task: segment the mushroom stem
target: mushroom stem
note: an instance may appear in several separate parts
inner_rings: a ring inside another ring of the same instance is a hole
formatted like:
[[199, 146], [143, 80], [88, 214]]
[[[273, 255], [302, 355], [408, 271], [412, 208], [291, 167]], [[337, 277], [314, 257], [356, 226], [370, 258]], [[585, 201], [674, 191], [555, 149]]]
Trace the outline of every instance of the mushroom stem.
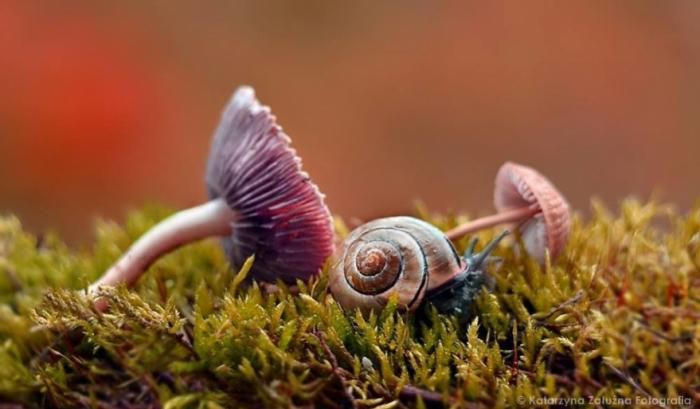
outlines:
[[[232, 223], [238, 214], [231, 209], [223, 199], [216, 199], [201, 205], [181, 211], [167, 218], [151, 229], [138, 239], [124, 255], [99, 279], [90, 286], [88, 291], [93, 293], [101, 286], [112, 286], [123, 283], [131, 287], [148, 267], [160, 256], [185, 244], [211, 236], [221, 236], [230, 234], [232, 230]], [[99, 303], [100, 309], [104, 309], [104, 303]]]
[[475, 231], [505, 223], [511, 223], [520, 222], [529, 218], [540, 212], [542, 210], [537, 206], [527, 206], [523, 207], [511, 209], [471, 221], [456, 227], [446, 232], [445, 235], [451, 240], [455, 240]]

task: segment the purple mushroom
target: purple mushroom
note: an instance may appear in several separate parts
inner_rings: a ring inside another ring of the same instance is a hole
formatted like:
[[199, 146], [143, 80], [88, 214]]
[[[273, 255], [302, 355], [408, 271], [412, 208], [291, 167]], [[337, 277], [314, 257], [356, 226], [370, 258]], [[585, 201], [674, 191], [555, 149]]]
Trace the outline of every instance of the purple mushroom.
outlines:
[[333, 252], [333, 234], [331, 216], [317, 187], [301, 169], [301, 160], [290, 146], [290, 139], [277, 123], [269, 108], [259, 103], [252, 88], [243, 86], [235, 92], [224, 112], [218, 128], [215, 133], [206, 171], [206, 180], [210, 201], [199, 206], [181, 211], [163, 221], [146, 233], [97, 281], [90, 286], [91, 292], [102, 286], [110, 286], [122, 283], [131, 286], [157, 258], [185, 244], [211, 236], [222, 236], [224, 247], [234, 269], [238, 269], [249, 256], [255, 255], [256, 259], [250, 274], [253, 279], [274, 282], [277, 278], [289, 283], [299, 279], [305, 280], [317, 274], [326, 260]]
[[497, 213], [493, 215], [474, 220], [447, 231], [445, 235], [452, 241], [479, 230], [506, 223], [519, 229], [522, 235], [524, 244], [529, 254], [543, 264], [547, 250], [553, 259], [562, 252], [568, 241], [571, 220], [570, 207], [566, 199], [548, 179], [533, 168], [507, 161], [499, 170], [495, 181], [494, 202]]

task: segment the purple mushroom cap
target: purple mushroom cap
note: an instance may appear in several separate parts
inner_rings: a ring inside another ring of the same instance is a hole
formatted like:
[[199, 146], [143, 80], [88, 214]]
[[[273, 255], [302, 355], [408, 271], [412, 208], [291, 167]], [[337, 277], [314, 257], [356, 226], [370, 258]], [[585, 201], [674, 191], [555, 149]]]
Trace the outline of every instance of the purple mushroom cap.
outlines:
[[214, 135], [206, 172], [207, 189], [211, 198], [223, 198], [238, 215], [232, 223], [232, 235], [223, 239], [223, 246], [234, 268], [239, 269], [246, 259], [254, 254], [256, 258], [250, 277], [264, 281], [273, 282], [279, 279], [292, 284], [297, 278], [305, 280], [317, 274], [326, 260], [333, 252], [334, 245], [331, 215], [318, 188], [301, 168], [301, 160], [290, 146], [291, 140], [277, 123], [269, 108], [259, 103], [252, 88], [240, 87], [234, 94], [223, 113], [221, 121]]
[[494, 202], [496, 209], [500, 212], [515, 208], [534, 206], [541, 211], [530, 219], [521, 227], [524, 244], [529, 253], [543, 265], [547, 249], [553, 259], [562, 252], [568, 242], [571, 220], [570, 207], [566, 199], [548, 179], [533, 168], [507, 161], [498, 171], [495, 183]]

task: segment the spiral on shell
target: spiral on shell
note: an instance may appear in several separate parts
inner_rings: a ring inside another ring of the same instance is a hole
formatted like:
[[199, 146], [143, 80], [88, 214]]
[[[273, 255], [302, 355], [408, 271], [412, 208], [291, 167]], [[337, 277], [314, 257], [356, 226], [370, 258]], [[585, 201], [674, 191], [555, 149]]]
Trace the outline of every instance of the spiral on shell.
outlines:
[[339, 260], [331, 272], [330, 281], [330, 289], [335, 299], [346, 309], [360, 308], [362, 311], [379, 310], [386, 305], [391, 297], [397, 297], [399, 308], [411, 311], [417, 309], [424, 299], [426, 291], [435, 288], [448, 281], [464, 269], [464, 262], [458, 255], [451, 243], [442, 232], [430, 224], [411, 217], [390, 217], [372, 221], [355, 229], [347, 238]]

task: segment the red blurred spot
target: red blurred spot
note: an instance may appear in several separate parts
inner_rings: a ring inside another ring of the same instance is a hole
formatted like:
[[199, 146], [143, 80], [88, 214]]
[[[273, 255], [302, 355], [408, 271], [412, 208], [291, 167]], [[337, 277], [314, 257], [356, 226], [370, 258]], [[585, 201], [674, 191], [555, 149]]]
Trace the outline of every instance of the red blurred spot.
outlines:
[[38, 180], [49, 175], [78, 183], [92, 172], [105, 173], [118, 172], [120, 166], [134, 166], [123, 159], [134, 155], [142, 148], [153, 112], [158, 110], [158, 91], [151, 74], [139, 64], [140, 54], [130, 45], [136, 42], [136, 38], [124, 38], [101, 29], [94, 20], [88, 20], [78, 15], [62, 16], [58, 19], [18, 3], [13, 5], [5, 4], [0, 12], [0, 52], [5, 57], [0, 76], [7, 89], [3, 90], [3, 102], [0, 106], [0, 116], [5, 119], [2, 132], [10, 135], [12, 159], [17, 165], [19, 177]]

